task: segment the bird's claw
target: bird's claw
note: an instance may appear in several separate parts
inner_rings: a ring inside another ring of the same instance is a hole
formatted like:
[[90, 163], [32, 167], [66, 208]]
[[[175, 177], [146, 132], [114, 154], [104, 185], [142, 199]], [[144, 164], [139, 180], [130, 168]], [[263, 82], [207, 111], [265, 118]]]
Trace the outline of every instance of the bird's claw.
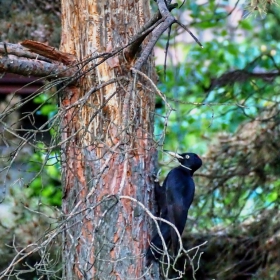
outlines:
[[154, 179], [154, 182], [159, 182], [159, 178], [161, 171], [161, 170], [160, 168], [155, 176], [155, 174], [153, 175]]

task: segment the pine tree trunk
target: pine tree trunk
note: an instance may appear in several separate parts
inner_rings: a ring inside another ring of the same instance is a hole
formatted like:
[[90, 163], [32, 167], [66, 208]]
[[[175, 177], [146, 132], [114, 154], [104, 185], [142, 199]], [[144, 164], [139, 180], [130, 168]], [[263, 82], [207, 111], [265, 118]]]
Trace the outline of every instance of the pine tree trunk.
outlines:
[[[150, 84], [147, 80], [138, 76], [133, 84], [134, 90], [128, 89], [133, 63], [126, 60], [122, 51], [96, 67], [95, 64], [103, 60], [103, 56], [96, 58], [97, 54], [108, 53], [126, 44], [129, 40], [150, 17], [149, 0], [135, 0], [62, 0], [62, 37], [61, 48], [63, 52], [74, 54], [81, 63], [78, 67], [82, 75], [76, 85], [68, 86], [61, 99], [62, 123], [61, 127], [63, 144], [62, 151], [62, 178], [64, 191], [63, 206], [65, 217], [64, 248], [64, 279], [125, 279], [141, 277], [146, 270], [143, 254], [146, 250], [150, 236], [152, 222], [139, 205], [127, 199], [119, 199], [119, 196], [129, 196], [135, 198], [149, 208], [153, 206], [152, 193], [153, 183], [151, 178], [156, 160], [156, 149], [153, 141], [154, 107], [154, 93], [149, 90]], [[155, 77], [152, 58], [140, 69], [149, 77]], [[92, 90], [108, 81], [112, 82], [97, 91]]]

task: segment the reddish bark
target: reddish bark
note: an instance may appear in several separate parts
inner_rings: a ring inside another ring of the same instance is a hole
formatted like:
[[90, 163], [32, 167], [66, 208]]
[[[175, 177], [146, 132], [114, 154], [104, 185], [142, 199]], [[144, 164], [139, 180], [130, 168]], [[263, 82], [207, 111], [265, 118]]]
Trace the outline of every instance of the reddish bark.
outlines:
[[[151, 193], [152, 185], [150, 177], [153, 172], [156, 155], [153, 140], [153, 123], [154, 95], [146, 89], [151, 85], [143, 78], [136, 80], [136, 87], [130, 91], [126, 80], [131, 77], [130, 65], [124, 60], [123, 53], [119, 54], [96, 67], [95, 63], [100, 62], [103, 58], [88, 61], [81, 70], [86, 74], [82, 76], [77, 87], [68, 88], [62, 97], [62, 111], [64, 111], [61, 128], [65, 142], [62, 148], [62, 173], [64, 189], [63, 209], [66, 217], [71, 216], [65, 227], [64, 246], [65, 279], [124, 279], [141, 277], [146, 270], [143, 255], [147, 246], [150, 233], [150, 221], [141, 207], [127, 199], [118, 200], [118, 195], [127, 195], [135, 198], [148, 207], [152, 205]], [[126, 43], [149, 17], [149, 1], [145, 0], [134, 1], [126, 0], [121, 1], [75, 0], [62, 0], [62, 52], [71, 53], [81, 62], [95, 55], [121, 46]], [[127, 78], [105, 86], [91, 95], [85, 95], [91, 89], [113, 78], [122, 76]], [[150, 77], [154, 75], [152, 61], [148, 61], [142, 70]], [[77, 100], [81, 103], [65, 111], [72, 104], [77, 104]]]
[[61, 52], [55, 49], [55, 48], [43, 43], [30, 40], [25, 40], [20, 44], [23, 46], [27, 48], [31, 51], [41, 55], [47, 58], [51, 59], [55, 61], [61, 62], [67, 65], [72, 64], [77, 61], [73, 55], [66, 53]]

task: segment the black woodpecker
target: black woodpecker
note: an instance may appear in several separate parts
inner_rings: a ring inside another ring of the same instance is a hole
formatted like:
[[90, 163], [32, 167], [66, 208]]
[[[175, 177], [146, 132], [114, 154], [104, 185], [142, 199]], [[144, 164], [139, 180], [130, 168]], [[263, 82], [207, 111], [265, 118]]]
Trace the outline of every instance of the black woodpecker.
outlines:
[[[187, 153], [179, 154], [169, 151], [165, 151], [179, 161], [180, 165], [170, 171], [164, 181], [162, 187], [161, 187], [155, 179], [155, 193], [156, 199], [159, 209], [159, 216], [175, 225], [180, 235], [183, 233], [184, 228], [188, 215], [188, 211], [193, 200], [195, 189], [195, 185], [192, 177], [195, 171], [199, 169], [202, 165], [202, 161], [198, 155], [194, 153]], [[173, 228], [164, 222], [159, 223], [161, 233], [165, 241], [167, 247], [171, 246], [173, 253], [176, 254], [179, 248], [178, 237]], [[153, 260], [158, 261], [162, 254], [163, 249], [162, 240], [157, 232], [151, 241], [152, 246], [149, 247], [146, 255], [147, 265], [149, 265]], [[156, 250], [151, 247], [156, 247]]]

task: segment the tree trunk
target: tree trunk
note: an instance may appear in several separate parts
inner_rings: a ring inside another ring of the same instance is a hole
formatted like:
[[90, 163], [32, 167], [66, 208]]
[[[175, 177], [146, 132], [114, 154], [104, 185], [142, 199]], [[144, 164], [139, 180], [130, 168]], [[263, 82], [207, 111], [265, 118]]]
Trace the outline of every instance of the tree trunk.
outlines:
[[[66, 87], [61, 98], [62, 125], [61, 130], [63, 143], [62, 150], [62, 178], [64, 194], [63, 201], [63, 209], [65, 216], [64, 246], [63, 251], [65, 272], [64, 279], [125, 279], [141, 277], [145, 271], [145, 259], [143, 254], [146, 250], [151, 232], [151, 221], [139, 204], [119, 196], [130, 196], [141, 202], [148, 208], [153, 207], [152, 193], [153, 183], [151, 179], [156, 160], [156, 147], [153, 141], [154, 107], [154, 94], [150, 89], [150, 83], [147, 78], [132, 77], [130, 68], [133, 67], [133, 60], [126, 60], [123, 51], [109, 58], [98, 66], [95, 65], [103, 60], [104, 56], [96, 57], [103, 53], [108, 53], [128, 43], [130, 39], [150, 17], [149, 0], [116, 0], [112, 1], [98, 0], [62, 0], [62, 34], [61, 51], [75, 55], [80, 62], [79, 66], [81, 76], [77, 84]], [[151, 79], [155, 77], [152, 59], [149, 59], [141, 70]]]

